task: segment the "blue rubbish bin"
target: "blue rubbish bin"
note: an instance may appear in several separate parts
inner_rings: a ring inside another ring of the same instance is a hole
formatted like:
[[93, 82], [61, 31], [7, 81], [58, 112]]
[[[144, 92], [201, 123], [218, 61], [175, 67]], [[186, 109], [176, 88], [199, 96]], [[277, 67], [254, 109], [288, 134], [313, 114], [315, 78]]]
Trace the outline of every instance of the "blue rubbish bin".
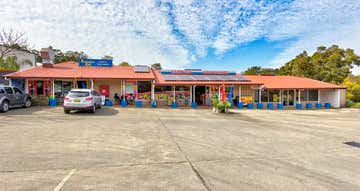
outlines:
[[248, 103], [247, 108], [249, 109], [253, 109], [254, 108], [254, 104], [252, 103]]
[[316, 103], [316, 107], [317, 109], [321, 109], [322, 108], [322, 104], [320, 103]]
[[141, 100], [137, 100], [136, 103], [136, 107], [141, 108], [142, 106], [142, 101]]
[[257, 103], [257, 109], [263, 109], [263, 103]]
[[126, 100], [122, 100], [121, 103], [122, 108], [123, 107], [127, 107], [128, 104]]
[[277, 109], [284, 109], [284, 107], [282, 103], [278, 103], [277, 105]]
[[327, 102], [326, 104], [325, 102], [325, 107], [326, 109], [330, 109], [331, 107], [331, 103]]
[[273, 109], [274, 107], [273, 103], [272, 102], [268, 102], [270, 103], [267, 103], [267, 109]]
[[243, 109], [244, 106], [242, 102], [238, 102], [237, 108], [238, 107], [239, 109]]
[[306, 103], [306, 109], [312, 109], [312, 103]]
[[197, 103], [196, 102], [192, 102], [191, 105], [191, 107], [195, 109], [196, 107], [197, 109]]
[[302, 109], [302, 104], [301, 103], [297, 103], [296, 105], [296, 109]]
[[112, 106], [112, 101], [108, 99], [105, 99], [105, 106]]
[[57, 103], [56, 99], [54, 98], [50, 98], [49, 101], [49, 106], [52, 107], [56, 107]]
[[157, 106], [157, 102], [156, 101], [152, 101], [151, 103], [151, 107], [154, 108], [158, 107]]
[[177, 108], [178, 107], [178, 103], [176, 102], [172, 102], [172, 108]]

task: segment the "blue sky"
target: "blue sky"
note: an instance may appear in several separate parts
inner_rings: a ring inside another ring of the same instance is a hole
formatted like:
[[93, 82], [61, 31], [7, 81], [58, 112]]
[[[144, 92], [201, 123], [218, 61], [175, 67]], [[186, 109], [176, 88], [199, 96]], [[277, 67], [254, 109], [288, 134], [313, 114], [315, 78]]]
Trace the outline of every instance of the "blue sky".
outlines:
[[[127, 61], [131, 64], [151, 64], [159, 61], [165, 68], [188, 68], [221, 69], [242, 71], [251, 66], [257, 65], [265, 67], [279, 67], [304, 50], [312, 53], [317, 46], [337, 44], [345, 48], [352, 48], [360, 55], [360, 1], [354, 0], [285, 0], [281, 1], [267, 0], [148, 0], [141, 1], [125, 0], [116, 1], [104, 0], [69, 0], [65, 1], [53, 0], [36, 0], [32, 1], [12, 0], [0, 0], [0, 28], [9, 29], [25, 32], [28, 39], [37, 49], [51, 45], [62, 50], [74, 50], [83, 51], [93, 58], [98, 58], [107, 55], [113, 56], [115, 63]], [[354, 73], [360, 73], [360, 69], [356, 69]]]

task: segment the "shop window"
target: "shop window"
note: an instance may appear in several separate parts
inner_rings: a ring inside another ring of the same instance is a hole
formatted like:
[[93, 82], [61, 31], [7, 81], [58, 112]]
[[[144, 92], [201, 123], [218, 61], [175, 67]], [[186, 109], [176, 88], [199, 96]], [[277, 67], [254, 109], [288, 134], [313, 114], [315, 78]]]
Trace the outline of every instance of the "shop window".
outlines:
[[269, 92], [267, 90], [261, 89], [261, 100], [262, 102], [266, 102], [270, 101], [269, 98], [269, 93], [268, 95]]
[[318, 101], [318, 90], [308, 90], [308, 100], [311, 101]]
[[269, 101], [272, 102], [279, 102], [280, 100], [280, 91], [278, 90], [269, 90]]
[[37, 93], [35, 94], [40, 95], [44, 95], [43, 88], [44, 88], [43, 85], [43, 81], [36, 81], [36, 88], [35, 88]]
[[28, 84], [28, 90], [30, 95], [36, 96], [36, 81], [30, 81], [29, 79]]
[[12, 88], [8, 87], [4, 87], [5, 90], [7, 94], [11, 94], [11, 95], [15, 93], [13, 91]]
[[149, 81], [138, 81], [137, 84], [137, 99], [144, 101], [150, 101], [151, 99], [151, 82]]

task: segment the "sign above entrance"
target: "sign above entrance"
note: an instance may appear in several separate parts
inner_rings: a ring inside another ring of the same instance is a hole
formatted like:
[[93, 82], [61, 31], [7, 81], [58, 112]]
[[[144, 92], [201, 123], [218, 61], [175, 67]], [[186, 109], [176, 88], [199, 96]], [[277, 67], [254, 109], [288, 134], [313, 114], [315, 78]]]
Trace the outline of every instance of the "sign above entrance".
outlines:
[[113, 65], [112, 60], [104, 59], [83, 59], [79, 62], [79, 66], [82, 67], [88, 66], [95, 67], [112, 67]]

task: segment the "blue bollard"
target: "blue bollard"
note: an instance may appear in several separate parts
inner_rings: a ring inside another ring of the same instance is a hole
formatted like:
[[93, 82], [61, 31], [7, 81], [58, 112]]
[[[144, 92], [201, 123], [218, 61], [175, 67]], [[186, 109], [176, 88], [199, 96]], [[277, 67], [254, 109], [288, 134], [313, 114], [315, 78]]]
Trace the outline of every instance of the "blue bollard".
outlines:
[[142, 106], [142, 101], [141, 100], [137, 100], [136, 103], [136, 107], [141, 108]]
[[244, 106], [242, 102], [238, 102], [238, 106], [237, 104], [238, 109], [243, 109]]
[[112, 101], [108, 99], [106, 99], [105, 102], [105, 106], [112, 106]]
[[191, 105], [191, 107], [195, 109], [196, 107], [197, 109], [197, 103], [196, 102], [192, 102]]
[[257, 103], [257, 109], [263, 109], [263, 103]]
[[247, 108], [249, 109], [253, 109], [254, 108], [254, 104], [252, 103], [248, 103]]
[[56, 107], [57, 103], [56, 99], [52, 98], [50, 98], [49, 101], [49, 106], [52, 107]]
[[296, 109], [302, 109], [302, 104], [301, 103], [297, 103], [296, 105]]
[[178, 103], [176, 102], [172, 102], [172, 108], [174, 108], [174, 109], [178, 107]]
[[127, 107], [128, 104], [126, 100], [122, 100], [121, 103], [122, 108], [123, 107]]
[[316, 103], [316, 107], [317, 109], [321, 109], [322, 108], [322, 104], [320, 103]]
[[282, 103], [278, 103], [277, 105], [277, 109], [282, 109], [280, 110], [284, 109], [284, 107]]
[[272, 102], [268, 102], [270, 103], [267, 103], [267, 109], [273, 109], [274, 107], [273, 103]]
[[330, 109], [331, 107], [331, 103], [327, 102], [326, 104], [325, 102], [325, 107], [326, 109]]
[[306, 109], [312, 109], [312, 103], [306, 103]]
[[157, 102], [156, 101], [152, 101], [151, 103], [151, 107], [154, 108], [158, 107], [157, 106]]

